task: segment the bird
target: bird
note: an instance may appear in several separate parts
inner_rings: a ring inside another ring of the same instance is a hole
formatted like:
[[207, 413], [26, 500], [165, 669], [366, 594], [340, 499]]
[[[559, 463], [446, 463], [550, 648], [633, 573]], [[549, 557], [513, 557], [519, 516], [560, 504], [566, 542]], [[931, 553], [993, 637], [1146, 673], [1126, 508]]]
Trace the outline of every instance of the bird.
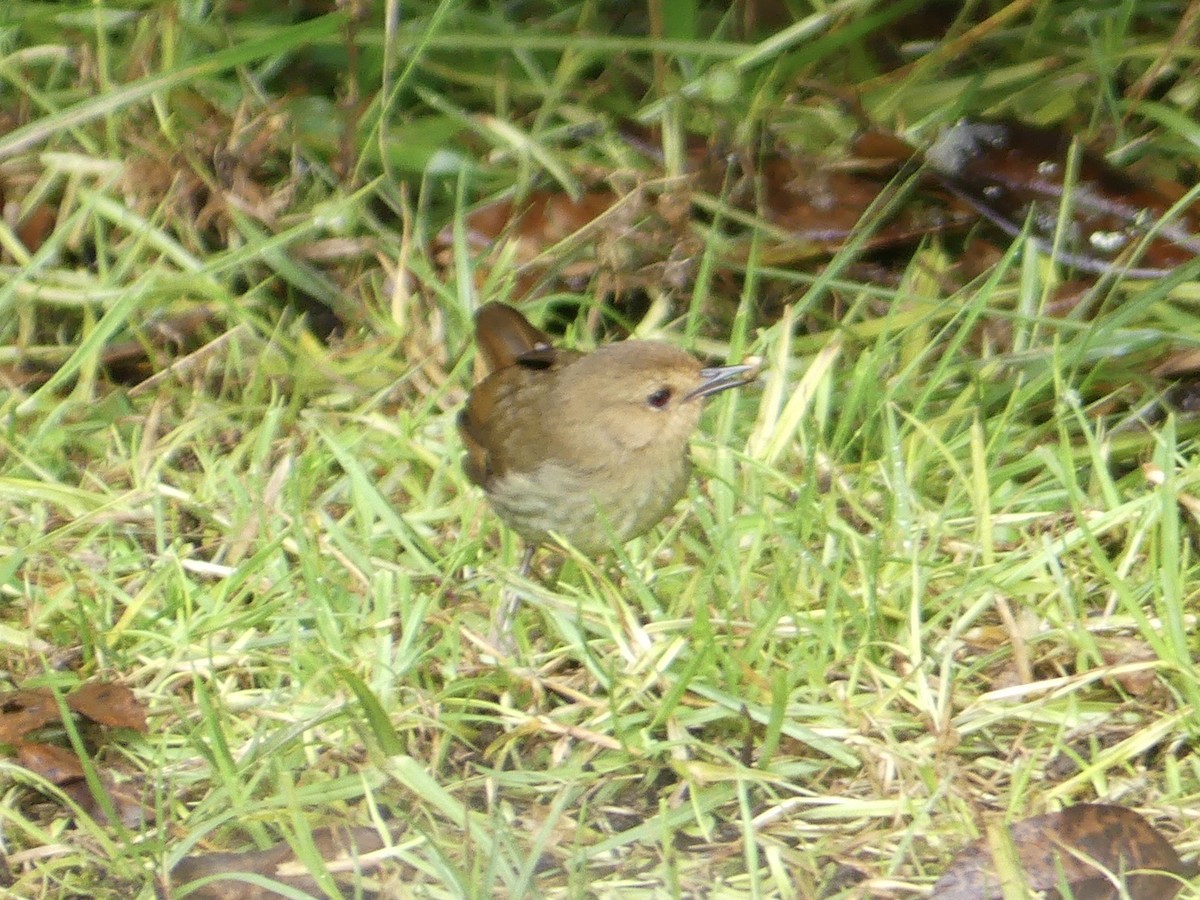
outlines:
[[536, 548], [561, 538], [585, 555], [594, 556], [647, 532], [666, 516], [686, 490], [690, 475], [689, 440], [698, 425], [705, 399], [721, 391], [751, 383], [757, 375], [757, 364], [707, 367], [683, 349], [661, 341], [628, 340], [604, 344], [590, 352], [555, 348], [550, 337], [509, 304], [493, 302], [480, 306], [475, 317], [476, 343], [489, 372], [472, 390], [456, 421], [465, 447], [464, 470], [470, 481], [481, 486], [492, 509], [527, 544], [521, 572], [527, 574]]

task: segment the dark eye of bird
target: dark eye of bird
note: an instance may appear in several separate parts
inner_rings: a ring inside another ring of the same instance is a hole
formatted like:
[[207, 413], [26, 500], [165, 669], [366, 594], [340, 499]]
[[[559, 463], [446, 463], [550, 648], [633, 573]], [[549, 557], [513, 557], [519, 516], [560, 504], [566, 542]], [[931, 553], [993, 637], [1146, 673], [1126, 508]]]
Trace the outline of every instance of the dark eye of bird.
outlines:
[[673, 392], [668, 388], [661, 388], [651, 393], [647, 398], [647, 402], [650, 407], [657, 409], [663, 409], [669, 402]]

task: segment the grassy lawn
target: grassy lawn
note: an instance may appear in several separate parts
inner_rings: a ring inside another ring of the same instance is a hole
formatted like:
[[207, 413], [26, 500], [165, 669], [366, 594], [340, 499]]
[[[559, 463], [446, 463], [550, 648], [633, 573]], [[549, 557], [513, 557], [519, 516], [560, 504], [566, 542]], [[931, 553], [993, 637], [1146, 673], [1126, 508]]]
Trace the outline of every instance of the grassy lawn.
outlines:
[[[267, 895], [218, 879], [193, 897], [924, 897], [958, 850], [991, 826], [1094, 801], [1135, 808], [1188, 859], [1200, 848], [1200, 685], [1195, 628], [1200, 587], [1200, 428], [1185, 410], [1200, 337], [1200, 263], [1148, 280], [1094, 274], [1069, 312], [1056, 305], [1079, 274], [1001, 232], [937, 233], [877, 252], [865, 243], [884, 220], [874, 208], [850, 237], [816, 247], [737, 203], [738, 160], [771, 149], [809, 169], [844, 161], [865, 120], [922, 148], [962, 117], [1004, 117], [1063, 129], [1137, 177], [1194, 186], [1200, 153], [1197, 5], [1180, 2], [793, 3], [731, 8], [694, 2], [374, 2], [274, 4], [258, 0], [9, 0], [0, 12], [0, 177], [7, 206], [0, 241], [0, 666], [5, 690], [121, 683], [147, 708], [148, 729], [51, 726], [36, 738], [80, 753], [87, 777], [132, 800], [91, 808], [0, 742], [0, 893], [17, 898], [185, 896], [168, 874], [184, 858], [288, 844], [317, 887]], [[455, 416], [475, 379], [471, 312], [486, 301], [511, 302], [575, 347], [633, 334], [673, 341], [709, 360], [764, 358], [761, 384], [714, 397], [692, 448], [698, 477], [659, 528], [600, 559], [543, 550], [528, 578], [516, 574], [522, 550], [463, 473]], [[591, 196], [601, 189], [627, 199], [605, 213], [484, 247], [469, 211], [489, 201]], [[319, 837], [326, 826], [354, 826], [381, 844], [342, 889]], [[700, 189], [687, 178], [689, 135], [727, 153], [728, 176]], [[498, 661], [487, 636], [506, 590], [520, 594], [515, 658]], [[977, 234], [994, 242], [987, 266], [963, 262]], [[899, 175], [893, 204], [916, 188]]]

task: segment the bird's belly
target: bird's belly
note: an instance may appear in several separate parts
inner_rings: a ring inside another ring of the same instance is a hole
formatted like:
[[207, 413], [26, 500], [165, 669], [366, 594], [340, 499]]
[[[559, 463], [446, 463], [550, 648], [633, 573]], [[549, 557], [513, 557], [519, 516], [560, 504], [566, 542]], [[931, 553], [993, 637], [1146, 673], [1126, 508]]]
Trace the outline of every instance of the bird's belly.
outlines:
[[611, 471], [581, 471], [547, 460], [531, 472], [510, 472], [492, 479], [487, 486], [488, 499], [498, 515], [527, 541], [537, 543], [549, 541], [551, 533], [559, 534], [582, 552], [592, 554], [609, 548], [613, 541], [624, 542], [647, 531], [666, 515], [685, 490], [688, 468], [686, 461], [652, 472], [635, 473], [627, 467], [612, 467]]

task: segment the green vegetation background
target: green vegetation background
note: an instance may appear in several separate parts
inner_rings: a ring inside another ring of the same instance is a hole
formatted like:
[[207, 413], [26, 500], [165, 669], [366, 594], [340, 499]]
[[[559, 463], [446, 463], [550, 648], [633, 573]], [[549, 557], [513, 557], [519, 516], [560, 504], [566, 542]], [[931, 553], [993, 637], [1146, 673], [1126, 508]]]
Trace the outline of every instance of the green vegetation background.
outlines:
[[[454, 415], [473, 379], [470, 312], [483, 301], [516, 299], [522, 271], [514, 258], [484, 261], [462, 223], [472, 204], [541, 187], [573, 192], [609, 177], [637, 184], [647, 165], [616, 134], [621, 121], [662, 126], [666, 177], [680, 174], [684, 134], [717, 135], [731, 147], [754, 147], [759, 136], [797, 156], [836, 162], [860, 124], [848, 95], [872, 121], [922, 146], [961, 116], [995, 115], [1063, 126], [1146, 175], [1192, 185], [1200, 137], [1195, 4], [1166, 2], [788, 3], [781, 22], [746, 31], [742, 9], [677, 0], [641, 5], [593, 2], [292, 3], [9, 0], [0, 11], [0, 163], [10, 219], [0, 232], [0, 667], [8, 685], [70, 687], [94, 677], [125, 682], [150, 706], [150, 733], [104, 738], [95, 765], [145, 793], [146, 825], [129, 829], [72, 813], [45, 784], [0, 758], [0, 817], [11, 897], [152, 897], [184, 855], [291, 843], [309, 868], [324, 867], [308, 836], [319, 825], [350, 823], [386, 830], [393, 850], [359, 881], [390, 896], [920, 896], [983, 825], [1097, 800], [1141, 809], [1189, 856], [1197, 846], [1196, 514], [1200, 474], [1193, 419], [1159, 409], [1170, 384], [1153, 367], [1197, 345], [1197, 266], [1155, 282], [1104, 281], [1091, 308], [1060, 318], [1044, 311], [1064, 273], [1016, 244], [984, 277], [959, 281], [953, 245], [927, 239], [885, 285], [861, 280], [851, 247], [826, 266], [770, 267], [753, 252], [725, 278], [727, 233], [699, 214], [688, 228], [701, 249], [693, 285], [649, 285], [621, 323], [716, 358], [763, 355], [763, 386], [719, 397], [694, 444], [699, 478], [674, 517], [609, 560], [546, 560], [529, 581], [513, 575], [520, 551], [461, 473]], [[527, 307], [536, 319], [567, 309], [566, 341], [596, 341], [594, 288], [559, 286]], [[495, 666], [485, 637], [504, 586], [520, 589], [519, 662]], [[888, 56], [894, 19], [918, 7], [955, 25]], [[13, 223], [43, 205], [57, 222], [36, 248], [22, 245]], [[112, 366], [112, 347], [128, 346], [133, 372]]]

